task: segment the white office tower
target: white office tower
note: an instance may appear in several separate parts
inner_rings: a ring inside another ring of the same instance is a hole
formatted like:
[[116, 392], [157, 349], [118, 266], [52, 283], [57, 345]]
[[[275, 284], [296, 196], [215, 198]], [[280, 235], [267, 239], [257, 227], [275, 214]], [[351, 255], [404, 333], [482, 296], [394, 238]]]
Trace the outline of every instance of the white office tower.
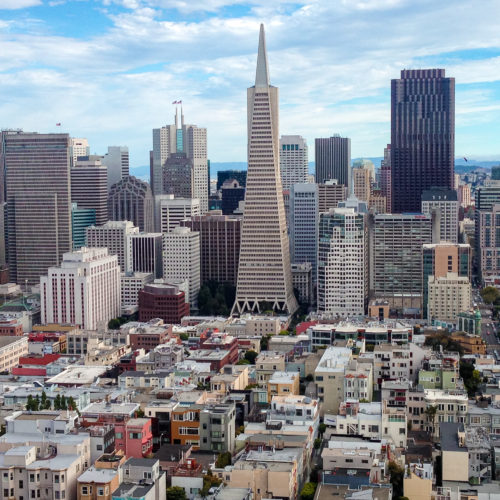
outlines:
[[65, 253], [60, 267], [51, 267], [48, 271], [48, 276], [42, 276], [40, 280], [41, 296], [41, 324], [48, 324], [52, 323], [77, 325], [83, 329], [95, 330], [99, 327], [105, 327], [110, 319], [117, 317], [121, 314], [121, 301], [120, 272], [117, 256], [110, 256], [106, 248], [83, 248], [78, 251]]
[[435, 212], [437, 214], [436, 221], [439, 225], [439, 240], [457, 244], [458, 243], [459, 213], [459, 205], [457, 191], [444, 188], [432, 188], [423, 192], [421, 200], [422, 213], [431, 213]]
[[108, 152], [103, 157], [102, 164], [108, 167], [108, 191], [112, 188], [110, 187], [129, 175], [129, 151], [127, 146], [108, 146]]
[[284, 190], [290, 189], [293, 184], [300, 183], [306, 183], [308, 176], [308, 147], [305, 139], [298, 135], [285, 135], [280, 138], [280, 167], [282, 186]]
[[199, 232], [192, 231], [186, 227], [177, 227], [171, 232], [163, 234], [163, 277], [165, 281], [176, 280], [188, 280], [189, 284], [189, 291], [190, 309], [198, 310], [198, 295], [200, 288], [200, 236]]
[[177, 198], [171, 194], [155, 195], [155, 223], [156, 231], [162, 233], [171, 232], [174, 228], [179, 226], [181, 221], [188, 218], [201, 215], [200, 204], [200, 200], [196, 198]]
[[163, 193], [163, 167], [169, 155], [173, 153], [177, 152], [178, 113], [176, 108], [175, 125], [166, 125], [160, 128], [153, 129], [153, 139], [152, 162], [150, 176], [150, 182], [153, 194], [155, 196]]
[[70, 138], [70, 156], [71, 168], [75, 165], [78, 157], [86, 157], [90, 155], [90, 149], [88, 141], [86, 138]]
[[201, 215], [208, 211], [208, 203], [209, 189], [207, 147], [207, 130], [191, 124], [185, 124], [181, 106], [181, 121], [179, 125], [178, 107], [176, 110], [175, 125], [167, 125], [158, 129], [153, 129], [153, 147], [151, 165], [151, 185], [154, 195], [163, 194], [163, 171], [167, 158], [174, 153], [185, 153], [187, 158], [193, 163], [192, 197], [200, 200]]
[[352, 206], [350, 197], [345, 203], [349, 206], [331, 209], [326, 213], [321, 213], [319, 226], [318, 273], [318, 312], [340, 317], [364, 316], [368, 297], [368, 235], [365, 212], [360, 203], [358, 209]]
[[118, 263], [122, 272], [127, 271], [128, 255], [128, 251], [127, 236], [139, 233], [139, 228], [133, 225], [132, 221], [109, 221], [101, 226], [91, 226], [86, 228], [86, 245], [91, 248], [104, 247], [108, 249], [109, 255], [116, 255], [118, 258]]
[[318, 188], [317, 184], [302, 183], [292, 185], [290, 192], [290, 256], [292, 264], [311, 263], [312, 269], [313, 283], [316, 283], [317, 267], [318, 225], [319, 221], [318, 200]]
[[270, 85], [264, 30], [261, 24], [255, 85], [247, 90], [248, 152], [248, 165], [245, 203], [241, 234], [241, 243], [236, 296], [233, 312], [241, 313], [249, 311], [260, 312], [263, 307], [269, 307], [276, 311], [293, 314], [298, 306], [293, 290], [288, 239], [282, 188], [279, 167], [279, 130], [278, 89]]

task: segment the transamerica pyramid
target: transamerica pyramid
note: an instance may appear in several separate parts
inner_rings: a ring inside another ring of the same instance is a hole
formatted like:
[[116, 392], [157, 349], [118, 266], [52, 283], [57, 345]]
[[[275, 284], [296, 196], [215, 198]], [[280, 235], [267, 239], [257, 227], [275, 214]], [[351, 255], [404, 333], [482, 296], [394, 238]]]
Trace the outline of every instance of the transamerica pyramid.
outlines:
[[259, 42], [255, 85], [247, 90], [248, 154], [248, 165], [245, 202], [243, 220], [236, 297], [232, 313], [261, 312], [269, 308], [277, 312], [293, 314], [298, 307], [293, 291], [288, 239], [281, 179], [279, 167], [279, 133], [278, 88], [270, 85], [264, 28], [261, 24]]

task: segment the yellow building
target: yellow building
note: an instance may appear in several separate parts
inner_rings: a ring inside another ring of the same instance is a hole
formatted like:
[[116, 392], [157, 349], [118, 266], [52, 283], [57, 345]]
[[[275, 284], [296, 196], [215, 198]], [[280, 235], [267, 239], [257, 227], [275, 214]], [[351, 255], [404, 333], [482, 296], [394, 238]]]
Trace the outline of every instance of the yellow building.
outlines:
[[300, 372], [288, 372], [278, 371], [273, 374], [267, 383], [268, 401], [270, 403], [273, 396], [278, 396], [299, 395], [300, 389]]
[[417, 472], [413, 470], [411, 470], [405, 474], [403, 483], [404, 491], [404, 496], [411, 500], [431, 500], [432, 496], [432, 479], [423, 477]]
[[465, 442], [465, 434], [464, 425], [460, 423], [441, 422], [439, 427], [440, 429], [440, 437], [442, 453], [442, 481], [451, 481], [468, 482], [469, 476], [469, 454]]

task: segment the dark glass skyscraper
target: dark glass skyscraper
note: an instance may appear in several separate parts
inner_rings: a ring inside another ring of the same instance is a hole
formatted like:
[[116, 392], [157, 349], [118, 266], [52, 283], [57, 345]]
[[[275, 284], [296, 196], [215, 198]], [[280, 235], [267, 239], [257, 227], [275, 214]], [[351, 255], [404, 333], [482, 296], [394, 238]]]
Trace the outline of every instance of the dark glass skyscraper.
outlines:
[[350, 185], [351, 148], [350, 139], [336, 135], [329, 138], [319, 138], [315, 139], [315, 179], [317, 184], [322, 184], [331, 179], [336, 179], [338, 184], [346, 186]]
[[425, 70], [401, 70], [401, 79], [393, 79], [391, 83], [391, 168], [392, 190], [392, 213], [419, 212], [421, 208], [421, 196], [423, 191], [432, 187], [444, 187], [453, 190], [455, 125], [455, 78], [445, 78], [445, 69], [427, 69]]

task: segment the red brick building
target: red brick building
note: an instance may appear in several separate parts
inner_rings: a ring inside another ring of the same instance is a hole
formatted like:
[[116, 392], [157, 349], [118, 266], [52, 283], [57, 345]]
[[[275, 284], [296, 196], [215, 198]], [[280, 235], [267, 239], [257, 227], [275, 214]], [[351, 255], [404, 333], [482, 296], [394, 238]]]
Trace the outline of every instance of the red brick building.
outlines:
[[168, 325], [154, 326], [149, 326], [149, 325], [137, 327], [133, 333], [129, 333], [130, 344], [133, 350], [140, 349], [145, 349], [146, 351], [150, 351], [160, 344], [166, 343], [169, 339], [173, 337], [172, 325], [166, 324]]
[[189, 305], [185, 300], [185, 294], [177, 286], [152, 283], [154, 284], [147, 284], [144, 289], [139, 291], [139, 321], [146, 322], [156, 318], [161, 318], [165, 323], [176, 324], [180, 324], [183, 316], [189, 315], [190, 310]]

